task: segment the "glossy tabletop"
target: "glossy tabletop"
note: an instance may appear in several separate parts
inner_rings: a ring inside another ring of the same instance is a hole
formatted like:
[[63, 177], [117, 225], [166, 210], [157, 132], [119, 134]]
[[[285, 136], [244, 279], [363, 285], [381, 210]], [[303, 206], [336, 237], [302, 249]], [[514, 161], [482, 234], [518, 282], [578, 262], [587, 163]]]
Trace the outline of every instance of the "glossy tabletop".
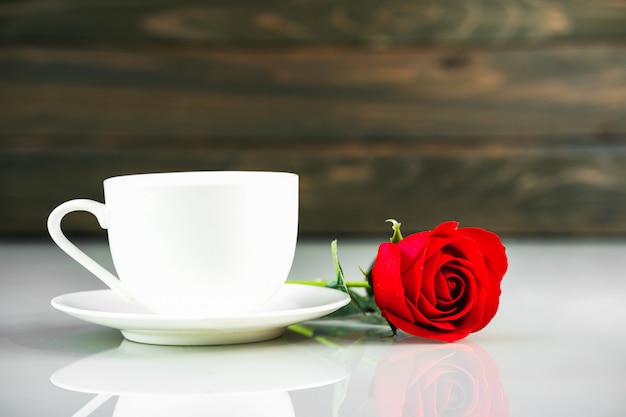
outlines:
[[[581, 416], [626, 416], [626, 278], [622, 264], [626, 253], [626, 240], [505, 240], [511, 268], [503, 280], [500, 311], [486, 329], [454, 344], [431, 342], [402, 334], [390, 339], [388, 328], [375, 319], [357, 316], [348, 318], [325, 317], [291, 326], [280, 338], [258, 343], [207, 347], [184, 347], [147, 345], [126, 341], [117, 330], [81, 321], [52, 308], [49, 300], [58, 295], [104, 287], [47, 240], [33, 241], [0, 240], [0, 416], [201, 416], [216, 415], [241, 416]], [[290, 279], [303, 280], [334, 277], [329, 240], [300, 240]], [[379, 239], [339, 240], [339, 256], [348, 279], [361, 279], [358, 266], [367, 267], [375, 255]], [[105, 243], [81, 242], [85, 252], [111, 265]]]

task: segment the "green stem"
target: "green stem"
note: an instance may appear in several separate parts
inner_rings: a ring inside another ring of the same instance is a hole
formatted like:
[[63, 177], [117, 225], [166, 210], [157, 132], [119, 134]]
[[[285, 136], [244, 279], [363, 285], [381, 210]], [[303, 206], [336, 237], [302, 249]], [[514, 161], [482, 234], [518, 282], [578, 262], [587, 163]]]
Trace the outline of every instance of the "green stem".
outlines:
[[[290, 280], [286, 283], [291, 284], [308, 285], [324, 287], [327, 286], [328, 282], [321, 280]], [[345, 283], [347, 287], [352, 288], [370, 288], [370, 285], [365, 281], [347, 281]]]
[[347, 287], [356, 288], [370, 288], [370, 285], [365, 281], [347, 281], [345, 283]]

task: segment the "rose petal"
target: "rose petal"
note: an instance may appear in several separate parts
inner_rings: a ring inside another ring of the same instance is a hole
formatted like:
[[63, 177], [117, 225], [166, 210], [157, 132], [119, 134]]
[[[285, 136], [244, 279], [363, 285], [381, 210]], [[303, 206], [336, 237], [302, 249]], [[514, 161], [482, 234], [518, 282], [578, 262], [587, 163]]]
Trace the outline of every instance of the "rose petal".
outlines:
[[436, 276], [440, 268], [440, 252], [435, 253], [426, 260], [424, 260], [421, 286], [420, 291], [422, 296], [431, 304], [436, 304], [437, 297], [436, 294]]
[[454, 233], [458, 228], [460, 222], [454, 221], [448, 221], [440, 224], [432, 230], [433, 237], [438, 237], [440, 236], [447, 237], [454, 234]]
[[[475, 321], [473, 331], [477, 331], [485, 327], [495, 315], [498, 309], [501, 291], [500, 284], [504, 273], [507, 267], [507, 262], [504, 248], [495, 234], [479, 229], [472, 229], [470, 235], [477, 235], [483, 242], [488, 244], [487, 249], [469, 235], [465, 237], [474, 246], [478, 248], [472, 258], [476, 269], [477, 282], [479, 283], [479, 297], [477, 301], [482, 307], [481, 311], [482, 315]], [[497, 244], [493, 239], [498, 239]]]
[[430, 240], [430, 232], [422, 232], [409, 235], [396, 244], [402, 256], [403, 264], [409, 266], [416, 259], [422, 255]]
[[473, 239], [481, 248], [483, 256], [483, 261], [488, 272], [489, 279], [489, 285], [485, 292], [485, 300], [483, 311], [483, 316], [476, 326], [474, 331], [479, 331], [487, 325], [495, 315], [498, 309], [501, 290], [500, 284], [502, 279], [508, 268], [508, 262], [505, 248], [496, 234], [479, 228], [465, 228], [464, 231], [467, 237]]
[[[450, 246], [445, 248], [445, 250], [452, 251], [459, 253], [459, 259], [466, 259], [466, 265], [471, 265], [464, 273], [467, 279], [467, 284], [471, 285], [466, 300], [471, 303], [472, 309], [467, 310], [468, 315], [463, 320], [463, 326], [475, 328], [480, 325], [484, 316], [486, 301], [490, 297], [489, 290], [491, 286], [489, 272], [484, 260], [483, 252], [473, 239], [463, 236], [459, 236]], [[460, 229], [461, 232], [465, 229]]]
[[[433, 321], [446, 320], [454, 322], [460, 319], [464, 319], [471, 313], [474, 306], [473, 297], [475, 290], [475, 286], [471, 280], [464, 279], [457, 277], [460, 283], [463, 287], [459, 298], [452, 303], [450, 303], [453, 308], [444, 316], [433, 318]], [[466, 324], [466, 321], [462, 322]]]
[[380, 245], [376, 259], [372, 269], [372, 282], [375, 300], [377, 304], [384, 314], [388, 311], [401, 316], [410, 314], [406, 307], [403, 284], [401, 278], [401, 255], [397, 245], [388, 242]]
[[454, 330], [444, 332], [433, 330], [423, 327], [418, 326], [403, 319], [393, 314], [388, 313], [385, 318], [399, 329], [405, 332], [419, 337], [423, 337], [448, 342], [453, 342], [461, 339], [469, 335], [470, 331], [466, 329], [455, 328]]
[[438, 272], [435, 282], [435, 289], [437, 305], [446, 305], [453, 302], [458, 298], [453, 295], [454, 288], [451, 288], [450, 284], [454, 276], [450, 270], [444, 267]]
[[417, 303], [412, 303], [408, 300], [405, 300], [405, 307], [410, 313], [410, 315], [403, 316], [408, 323], [409, 319], [416, 325], [432, 329], [438, 329], [444, 331], [454, 330], [455, 326], [450, 323], [438, 323], [433, 321], [430, 316], [438, 313], [434, 308], [426, 299], [422, 297], [418, 301]]
[[429, 233], [418, 233], [409, 236], [396, 244], [401, 256], [401, 276], [405, 297], [416, 305], [418, 299], [423, 295], [422, 291], [422, 287], [424, 260], [424, 255], [430, 238]]
[[474, 240], [481, 249], [482, 253], [486, 255], [488, 268], [494, 271], [501, 279], [504, 275], [508, 268], [508, 261], [506, 255], [506, 249], [503, 245], [500, 239], [496, 234], [486, 230], [478, 228], [467, 227], [462, 229], [465, 236]]

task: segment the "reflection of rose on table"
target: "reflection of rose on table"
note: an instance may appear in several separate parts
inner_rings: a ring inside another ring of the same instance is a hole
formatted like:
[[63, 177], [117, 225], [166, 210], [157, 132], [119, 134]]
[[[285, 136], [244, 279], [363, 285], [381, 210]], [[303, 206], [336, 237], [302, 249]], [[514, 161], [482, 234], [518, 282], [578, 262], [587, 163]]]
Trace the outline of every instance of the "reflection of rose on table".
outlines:
[[278, 339], [269, 342], [246, 345], [218, 347], [184, 347], [143, 345], [123, 340], [119, 347], [77, 361], [55, 372], [51, 378], [53, 384], [68, 390], [98, 394], [93, 400], [75, 413], [75, 417], [88, 416], [112, 396], [119, 396], [115, 408], [114, 416], [196, 416], [219, 415], [240, 416], [293, 416], [295, 411], [288, 391], [329, 385], [349, 377], [350, 371], [339, 362], [318, 354], [301, 346]]
[[381, 417], [455, 416], [498, 417], [507, 417], [509, 413], [509, 404], [501, 383], [497, 366], [487, 352], [477, 345], [469, 342], [459, 342], [452, 344], [419, 344], [412, 340], [405, 340], [389, 349], [377, 365], [374, 386], [374, 392], [376, 407]]

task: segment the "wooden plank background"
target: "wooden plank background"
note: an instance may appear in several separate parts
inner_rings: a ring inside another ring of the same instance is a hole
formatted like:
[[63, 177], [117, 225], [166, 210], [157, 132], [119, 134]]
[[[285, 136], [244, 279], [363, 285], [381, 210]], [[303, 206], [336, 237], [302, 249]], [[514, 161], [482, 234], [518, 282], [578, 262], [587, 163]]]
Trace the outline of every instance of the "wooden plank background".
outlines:
[[[173, 170], [288, 170], [301, 175], [301, 233], [334, 235], [387, 233], [386, 217], [396, 217], [407, 231], [427, 229], [448, 218], [511, 235], [626, 235], [626, 1], [390, 1], [384, 2], [330, 1], [209, 2], [60, 0], [55, 2], [30, 0], [0, 4], [0, 235], [44, 234], [46, 214], [58, 203], [77, 196], [102, 200], [101, 180], [112, 175]], [[95, 219], [76, 214], [63, 223], [69, 231], [97, 231]]]

